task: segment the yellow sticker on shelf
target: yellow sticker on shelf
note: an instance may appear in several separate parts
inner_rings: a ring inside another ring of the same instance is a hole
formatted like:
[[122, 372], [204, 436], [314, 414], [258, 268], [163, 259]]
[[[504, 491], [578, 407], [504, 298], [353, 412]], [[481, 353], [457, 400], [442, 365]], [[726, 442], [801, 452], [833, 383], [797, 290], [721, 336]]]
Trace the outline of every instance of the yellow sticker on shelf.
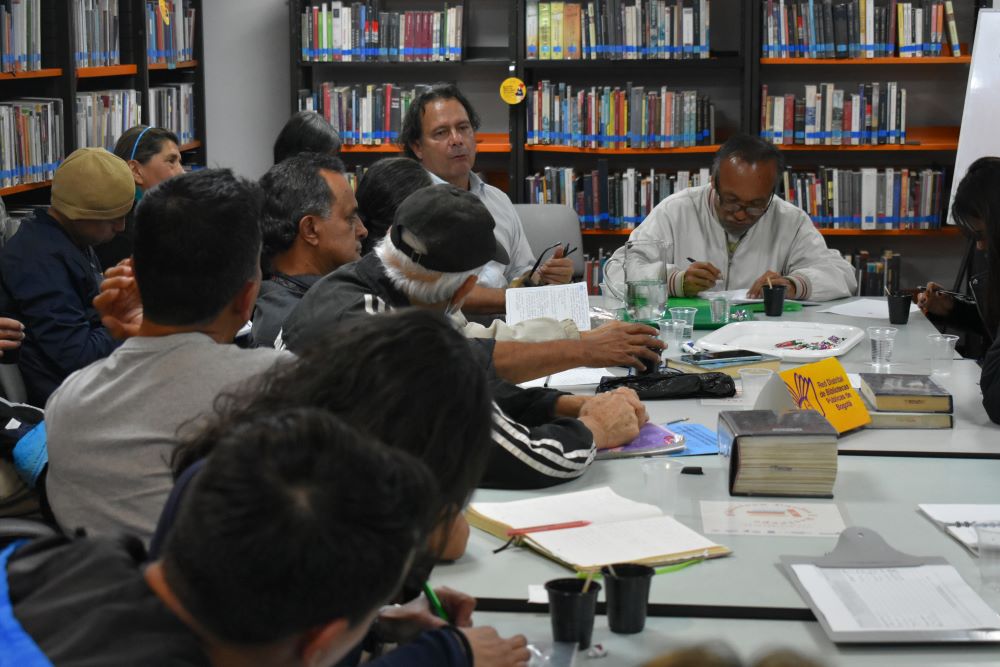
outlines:
[[503, 101], [509, 105], [515, 105], [520, 103], [525, 99], [526, 93], [526, 88], [524, 82], [516, 77], [511, 77], [504, 80], [500, 86], [500, 96]]
[[165, 25], [170, 25], [170, 17], [167, 2], [167, 0], [159, 0], [159, 8], [161, 17]]

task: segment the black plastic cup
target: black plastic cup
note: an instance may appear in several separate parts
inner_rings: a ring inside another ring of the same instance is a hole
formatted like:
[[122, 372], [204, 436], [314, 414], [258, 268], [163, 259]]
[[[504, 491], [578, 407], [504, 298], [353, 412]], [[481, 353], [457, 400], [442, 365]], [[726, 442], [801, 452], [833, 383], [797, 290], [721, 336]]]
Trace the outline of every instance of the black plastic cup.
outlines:
[[765, 285], [762, 289], [765, 309], [765, 315], [775, 317], [781, 316], [783, 312], [784, 298], [786, 289], [785, 285], [775, 285], [769, 286]]
[[597, 597], [601, 588], [600, 584], [592, 581], [586, 593], [582, 593], [586, 580], [574, 578], [549, 580], [545, 585], [548, 595], [554, 642], [575, 642], [580, 650], [589, 648], [592, 636]]
[[892, 293], [887, 296], [889, 316], [890, 323], [900, 325], [907, 324], [910, 312], [910, 308], [912, 301], [912, 296], [908, 293]]
[[617, 564], [610, 567], [605, 567], [601, 570], [606, 588], [607, 614], [609, 627], [612, 632], [620, 634], [633, 634], [641, 632], [645, 625], [651, 580], [654, 573], [653, 567], [637, 564]]

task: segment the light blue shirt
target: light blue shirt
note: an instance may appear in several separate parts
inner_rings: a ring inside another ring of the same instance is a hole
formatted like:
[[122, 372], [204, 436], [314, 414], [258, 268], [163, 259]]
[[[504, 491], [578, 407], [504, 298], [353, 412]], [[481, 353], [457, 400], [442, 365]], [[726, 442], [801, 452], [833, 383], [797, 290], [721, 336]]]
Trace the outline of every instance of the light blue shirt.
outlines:
[[[477, 196], [493, 216], [495, 223], [494, 233], [497, 240], [507, 251], [511, 261], [506, 266], [495, 261], [490, 261], [480, 271], [478, 282], [480, 286], [494, 288], [506, 288], [513, 279], [522, 275], [533, 267], [535, 260], [525, 235], [521, 221], [507, 195], [497, 188], [487, 184], [474, 173], [470, 173], [470, 192]], [[435, 184], [442, 184], [447, 182], [428, 171]]]

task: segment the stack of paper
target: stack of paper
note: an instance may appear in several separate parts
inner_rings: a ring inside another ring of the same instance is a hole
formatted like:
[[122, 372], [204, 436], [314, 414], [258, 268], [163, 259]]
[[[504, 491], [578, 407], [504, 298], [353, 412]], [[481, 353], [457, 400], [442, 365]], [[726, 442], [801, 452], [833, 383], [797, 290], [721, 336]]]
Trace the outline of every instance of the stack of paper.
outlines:
[[991, 522], [1000, 522], [1000, 505], [988, 504], [921, 504], [917, 507], [930, 519], [945, 529], [947, 533], [966, 547], [969, 551], [978, 556], [977, 534], [974, 527], [974, 523]]

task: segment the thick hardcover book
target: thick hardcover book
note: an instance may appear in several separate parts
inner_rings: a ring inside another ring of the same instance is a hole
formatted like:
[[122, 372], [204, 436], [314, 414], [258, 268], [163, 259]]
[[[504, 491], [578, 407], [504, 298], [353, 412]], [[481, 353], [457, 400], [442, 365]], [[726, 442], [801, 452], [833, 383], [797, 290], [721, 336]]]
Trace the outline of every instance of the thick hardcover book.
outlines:
[[833, 23], [834, 45], [835, 57], [839, 59], [845, 59], [850, 57], [850, 36], [848, 11], [849, 3], [847, 0], [842, 0], [833, 6]]
[[949, 413], [953, 412], [953, 400], [951, 394], [935, 382], [927, 375], [887, 373], [888, 374], [861, 373], [861, 393], [876, 410], [903, 412], [922, 412]]
[[866, 428], [873, 429], [887, 429], [926, 430], [949, 429], [954, 427], [953, 415], [949, 413], [915, 412], [900, 412], [882, 411], [874, 409], [869, 402], [865, 399], [866, 407], [869, 411], [871, 422]]
[[750, 410], [746, 411], [723, 411], [719, 413], [718, 428], [720, 452], [730, 455], [729, 485], [731, 495], [754, 495], [808, 497], [831, 497], [837, 473], [837, 430], [825, 419], [814, 410], [796, 410], [778, 413], [772, 410]]

